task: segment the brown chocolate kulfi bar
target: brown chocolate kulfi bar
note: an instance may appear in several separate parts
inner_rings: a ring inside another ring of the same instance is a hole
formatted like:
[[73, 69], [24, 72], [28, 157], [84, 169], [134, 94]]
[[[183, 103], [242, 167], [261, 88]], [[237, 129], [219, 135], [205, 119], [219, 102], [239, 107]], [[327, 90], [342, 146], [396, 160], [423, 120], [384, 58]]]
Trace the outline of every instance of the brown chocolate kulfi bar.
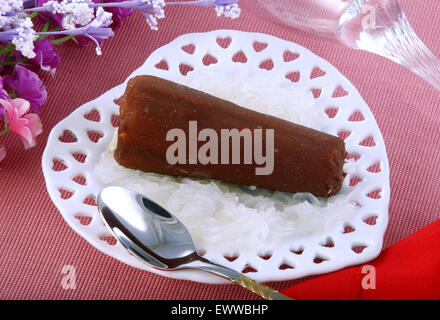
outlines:
[[[230, 102], [182, 85], [152, 76], [138, 76], [130, 80], [120, 104], [120, 121], [117, 144], [114, 155], [117, 162], [124, 167], [167, 175], [214, 179], [237, 184], [290, 192], [309, 192], [317, 196], [326, 197], [333, 195], [340, 189], [344, 178], [343, 165], [347, 154], [344, 141], [337, 137], [277, 118], [240, 107]], [[173, 136], [175, 140], [170, 139], [170, 133], [173, 129], [185, 134], [186, 143], [184, 153], [179, 155], [179, 161], [170, 161], [169, 154], [171, 146], [178, 154], [176, 147], [178, 135]], [[201, 151], [206, 141], [218, 142], [217, 159], [213, 147], [205, 154], [209, 156], [209, 162], [197, 158], [197, 150]], [[235, 148], [231, 136], [224, 138], [223, 134], [234, 132], [244, 133], [240, 139], [239, 149]], [[258, 167], [262, 173], [261, 155], [269, 162], [271, 150], [273, 155], [271, 167], [266, 164], [266, 172], [257, 175]], [[198, 134], [204, 132], [210, 134], [191, 142], [196, 125]], [[253, 139], [245, 139], [245, 133], [253, 132]], [[245, 143], [252, 142], [253, 150]], [[239, 159], [234, 153], [240, 150]], [[257, 148], [261, 154], [257, 159]], [[261, 139], [258, 146], [258, 135]], [[217, 133], [217, 138], [212, 136]]]

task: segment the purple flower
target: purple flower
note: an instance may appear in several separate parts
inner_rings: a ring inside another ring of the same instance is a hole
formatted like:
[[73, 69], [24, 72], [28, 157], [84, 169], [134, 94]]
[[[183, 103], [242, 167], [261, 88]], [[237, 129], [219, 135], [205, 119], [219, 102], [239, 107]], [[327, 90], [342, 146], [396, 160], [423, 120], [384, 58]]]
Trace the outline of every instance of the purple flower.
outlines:
[[[46, 18], [42, 21], [46, 22], [49, 17], [53, 18], [52, 19], [58, 26], [63, 27], [63, 21], [66, 17], [67, 16], [71, 16], [71, 12], [63, 13], [53, 13], [55, 7], [51, 4], [46, 3], [52, 0], [35, 0], [35, 4], [36, 4], [35, 8], [29, 8], [24, 12], [38, 12]], [[101, 1], [99, 0], [84, 0], [82, 1], [78, 1], [78, 4], [85, 3], [98, 3]], [[70, 0], [69, 3], [73, 2], [74, 1]], [[58, 1], [56, 2], [60, 2], [62, 1]], [[84, 24], [87, 23], [86, 21]]]
[[157, 19], [161, 19], [165, 17], [164, 8], [166, 4], [164, 0], [139, 0], [135, 1], [132, 1], [137, 9], [144, 15], [149, 26], [153, 30], [158, 30], [158, 26]]
[[[3, 79], [0, 75], [0, 99], [6, 100], [10, 100], [10, 98], [7, 92], [4, 90], [3, 85]], [[0, 103], [0, 119], [2, 119], [4, 114], [4, 108]]]
[[[129, 17], [133, 12], [134, 11], [130, 8], [116, 7], [106, 7], [106, 9], [105, 10], [111, 13], [112, 13], [112, 15], [113, 23], [116, 28], [120, 28], [122, 25], [122, 20], [125, 18]], [[103, 3], [108, 3], [112, 2], [113, 3], [118, 2], [122, 2], [125, 0], [103, 0]]]
[[[93, 4], [90, 6], [94, 7], [109, 8], [115, 9], [115, 8], [135, 10], [136, 9], [140, 11], [146, 18], [148, 24], [152, 30], [157, 30], [158, 26], [157, 19], [161, 19], [165, 17], [164, 8], [166, 4], [164, 0], [133, 0], [123, 1], [119, 0], [113, 1], [109, 0], [105, 0], [104, 3]], [[182, 4], [186, 4], [184, 1]], [[110, 12], [114, 11], [109, 10]]]
[[18, 64], [16, 64], [14, 69], [11, 75], [4, 77], [4, 83], [16, 93], [18, 97], [29, 101], [33, 113], [39, 114], [42, 105], [46, 101], [47, 95], [46, 89], [43, 83], [39, 78], [37, 74]]
[[51, 42], [48, 38], [44, 38], [39, 41], [35, 43], [34, 50], [36, 56], [30, 61], [41, 67], [42, 70], [48, 71], [52, 74], [54, 74], [57, 67], [60, 61], [60, 59]]
[[[40, 11], [40, 16], [43, 16], [43, 23], [46, 23], [49, 18], [52, 18], [52, 22], [50, 25], [51, 28], [54, 28], [58, 26], [62, 28], [63, 28], [63, 22], [64, 16], [61, 14], [55, 14], [50, 12], [51, 10]], [[82, 46], [85, 46], [93, 42], [90, 38], [79, 34], [80, 35], [75, 35], [75, 39], [76, 39], [78, 44]], [[35, 1], [36, 7], [43, 7], [45, 3], [46, 3], [51, 0], [37, 0]], [[54, 34], [55, 39], [62, 37], [64, 35], [60, 35]], [[98, 3], [101, 1], [99, 0], [91, 0], [92, 3]], [[98, 43], [101, 44], [103, 40], [98, 40]], [[41, 8], [36, 8], [37, 10]]]
[[7, 100], [9, 100], [10, 99], [7, 92], [4, 90], [3, 85], [3, 79], [0, 75], [0, 99]]
[[207, 7], [213, 7], [216, 11], [218, 16], [223, 16], [228, 17], [234, 19], [240, 17], [241, 10], [238, 5], [238, 0], [194, 0], [196, 1], [176, 2], [167, 2], [166, 4], [167, 6], [178, 5], [191, 5]]
[[95, 18], [89, 23], [85, 26], [72, 29], [58, 31], [38, 32], [35, 34], [40, 35], [65, 35], [77, 37], [78, 36], [82, 36], [86, 38], [95, 43], [96, 47], [96, 51], [98, 55], [101, 55], [101, 49], [100, 45], [102, 41], [114, 35], [113, 31], [109, 27], [112, 23], [112, 14], [105, 11], [102, 7], [98, 7]]
[[101, 55], [101, 46], [102, 41], [114, 35], [113, 31], [109, 27], [112, 23], [112, 14], [99, 7], [96, 11], [96, 15], [94, 19], [90, 23], [83, 27], [73, 30], [72, 29], [72, 34], [78, 33], [94, 42], [96, 46], [96, 51], [97, 55]]
[[[60, 27], [62, 24], [63, 15], [61, 14], [55, 14], [44, 12], [40, 12], [40, 15], [38, 16], [42, 17], [43, 23], [47, 23], [45, 22], [51, 17], [53, 22], [52, 27], [55, 26], [59, 25]], [[45, 3], [49, 1], [50, 0], [36, 0], [35, 3], [35, 7], [40, 7], [44, 6]]]

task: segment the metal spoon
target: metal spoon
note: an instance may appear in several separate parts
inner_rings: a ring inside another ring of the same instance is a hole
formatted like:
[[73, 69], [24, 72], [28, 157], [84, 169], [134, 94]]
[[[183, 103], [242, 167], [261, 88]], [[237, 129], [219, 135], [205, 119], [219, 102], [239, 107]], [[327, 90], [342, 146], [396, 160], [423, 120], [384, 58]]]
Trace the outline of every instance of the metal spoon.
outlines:
[[148, 265], [159, 270], [172, 271], [187, 269], [199, 269], [220, 276], [244, 287], [266, 299], [275, 300], [291, 300], [290, 298], [272, 289], [253, 280], [238, 272], [220, 265], [213, 263], [197, 254], [191, 237], [185, 226], [174, 216], [166, 210], [141, 194], [121, 187], [112, 186], [102, 189], [97, 198], [98, 209], [107, 226], [126, 249], [135, 256]]

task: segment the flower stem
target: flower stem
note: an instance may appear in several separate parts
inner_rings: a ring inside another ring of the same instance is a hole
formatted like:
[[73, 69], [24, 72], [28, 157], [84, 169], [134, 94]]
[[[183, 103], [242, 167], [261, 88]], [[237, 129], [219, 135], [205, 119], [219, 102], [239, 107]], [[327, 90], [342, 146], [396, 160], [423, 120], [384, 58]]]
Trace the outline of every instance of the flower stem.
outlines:
[[167, 6], [178, 5], [191, 5], [202, 6], [211, 7], [215, 5], [215, 1], [213, 0], [198, 0], [200, 1], [195, 1], [177, 2], [167, 2], [166, 4]]

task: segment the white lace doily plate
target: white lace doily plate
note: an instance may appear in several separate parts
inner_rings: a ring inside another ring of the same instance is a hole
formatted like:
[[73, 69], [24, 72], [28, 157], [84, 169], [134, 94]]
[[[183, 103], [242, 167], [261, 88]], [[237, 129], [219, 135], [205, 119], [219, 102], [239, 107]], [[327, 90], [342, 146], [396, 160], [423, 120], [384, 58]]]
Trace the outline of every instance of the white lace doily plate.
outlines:
[[[150, 74], [181, 83], [188, 72], [207, 71], [233, 73], [238, 66], [247, 68], [249, 74], [279, 76], [293, 86], [313, 92], [319, 112], [325, 113], [327, 133], [344, 137], [352, 164], [340, 192], [349, 195], [358, 207], [351, 217], [325, 234], [315, 234], [281, 245], [267, 257], [262, 257], [255, 253], [242, 252], [234, 259], [227, 258], [220, 252], [206, 247], [205, 256], [215, 262], [239, 271], [253, 270], [246, 274], [259, 282], [290, 280], [310, 275], [331, 272], [348, 266], [366, 262], [376, 257], [382, 249], [383, 237], [388, 221], [388, 207], [390, 195], [389, 176], [389, 165], [383, 138], [372, 113], [354, 86], [330, 64], [301, 46], [269, 35], [228, 30], [219, 30], [211, 32], [183, 35], [152, 53], [145, 63], [130, 76]], [[163, 272], [148, 267], [131, 255], [115, 240], [100, 218], [94, 198], [104, 186], [100, 183], [93, 170], [99, 157], [112, 140], [117, 126], [118, 107], [113, 101], [124, 94], [127, 81], [76, 109], [73, 113], [56, 125], [50, 134], [42, 160], [42, 167], [49, 195], [69, 226], [96, 248], [104, 253], [132, 266], [169, 277], [209, 283], [226, 283], [223, 279], [198, 271]]]

